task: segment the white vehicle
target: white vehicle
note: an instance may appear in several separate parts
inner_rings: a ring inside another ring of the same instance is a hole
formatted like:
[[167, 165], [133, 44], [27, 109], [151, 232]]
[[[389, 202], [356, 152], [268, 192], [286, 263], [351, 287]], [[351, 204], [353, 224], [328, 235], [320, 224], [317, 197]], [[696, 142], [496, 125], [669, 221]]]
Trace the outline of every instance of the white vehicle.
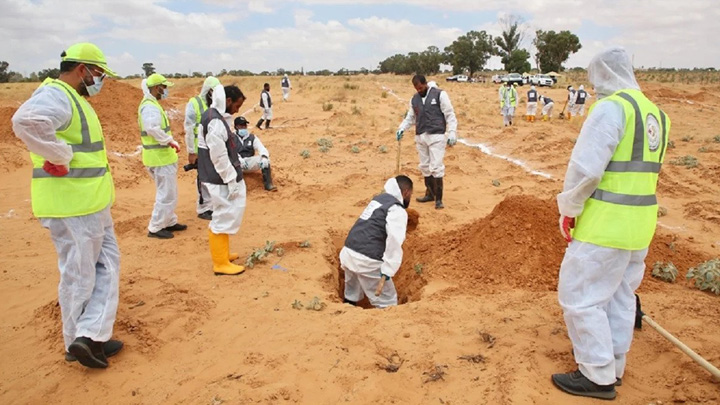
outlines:
[[469, 81], [469, 80], [468, 76], [464, 75], [456, 75], [446, 78], [446, 81], [467, 82]]
[[555, 83], [554, 82], [550, 76], [542, 74], [540, 74], [536, 75], [530, 76], [530, 84], [538, 86], [545, 86], [549, 87], [553, 85]]

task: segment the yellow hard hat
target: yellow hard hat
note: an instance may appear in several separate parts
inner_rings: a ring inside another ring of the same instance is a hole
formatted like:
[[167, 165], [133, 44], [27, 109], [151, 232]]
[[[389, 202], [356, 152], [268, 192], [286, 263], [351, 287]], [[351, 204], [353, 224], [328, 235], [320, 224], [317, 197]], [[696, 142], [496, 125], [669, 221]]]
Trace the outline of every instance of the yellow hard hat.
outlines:
[[146, 83], [148, 87], [153, 87], [159, 85], [165, 85], [169, 87], [173, 86], [174, 84], [166, 79], [163, 75], [156, 73], [150, 75], [147, 79]]
[[95, 45], [91, 43], [78, 43], [71, 46], [61, 54], [62, 61], [66, 61], [96, 65], [102, 69], [106, 75], [113, 77], [117, 77], [116, 73], [108, 67], [106, 59], [102, 51]]

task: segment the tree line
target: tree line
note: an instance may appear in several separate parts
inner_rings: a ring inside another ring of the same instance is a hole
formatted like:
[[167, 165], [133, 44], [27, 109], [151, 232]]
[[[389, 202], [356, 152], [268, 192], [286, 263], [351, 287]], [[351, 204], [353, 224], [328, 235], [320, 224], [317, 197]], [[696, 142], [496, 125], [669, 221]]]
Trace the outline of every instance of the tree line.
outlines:
[[[379, 63], [379, 70], [383, 73], [408, 74], [415, 73], [430, 75], [439, 73], [441, 64], [451, 65], [453, 74], [468, 73], [471, 77], [474, 73], [483, 70], [491, 56], [500, 56], [505, 70], [509, 72], [523, 73], [531, 70], [529, 51], [520, 47], [526, 38], [526, 30], [521, 18], [513, 15], [501, 20], [502, 32], [500, 36], [494, 37], [485, 31], [471, 31], [457, 38], [441, 52], [437, 47], [431, 46], [422, 52], [411, 52], [405, 55], [397, 54], [387, 58]], [[560, 71], [564, 70], [562, 65], [571, 55], [581, 49], [579, 38], [571, 32], [566, 30], [560, 32], [537, 30], [532, 43], [538, 52], [534, 55], [535, 64], [541, 72]]]

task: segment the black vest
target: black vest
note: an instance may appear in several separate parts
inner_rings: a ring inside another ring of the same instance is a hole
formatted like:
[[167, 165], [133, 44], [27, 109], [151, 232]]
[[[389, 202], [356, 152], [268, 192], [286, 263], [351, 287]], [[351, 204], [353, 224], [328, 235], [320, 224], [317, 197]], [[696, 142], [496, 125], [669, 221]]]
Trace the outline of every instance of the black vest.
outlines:
[[249, 134], [249, 136], [244, 140], [238, 136], [239, 141], [238, 144], [238, 154], [243, 158], [247, 158], [251, 157], [255, 155], [255, 150], [253, 144], [254, 144], [255, 136], [254, 134]]
[[283, 78], [281, 82], [281, 86], [285, 88], [288, 88], [289, 86], [289, 80], [287, 78]]
[[260, 106], [263, 108], [270, 108], [272, 107], [272, 103], [271, 96], [269, 92], [270, 91], [263, 90], [262, 94], [263, 93], [266, 93], [267, 95], [268, 104], [267, 106], [265, 105], [261, 94], [260, 102]]
[[544, 104], [546, 105], [550, 103], [553, 103], [553, 100], [547, 97], [544, 97]]
[[417, 93], [412, 97], [412, 106], [416, 120], [416, 135], [425, 134], [444, 134], [446, 129], [446, 121], [440, 105], [440, 96], [441, 90], [434, 87], [430, 87], [427, 92], [424, 105], [421, 95]]
[[537, 93], [535, 90], [531, 90], [527, 92], [528, 98], [528, 102], [537, 102]]
[[585, 104], [587, 94], [586, 91], [582, 90], [579, 90], [577, 94], [577, 97], [576, 104], [581, 104], [579, 105]]
[[[207, 145], [208, 124], [215, 119], [220, 119], [223, 123], [227, 131], [228, 139], [226, 142], [226, 148], [230, 162], [234, 168], [237, 174], [236, 181], [240, 182], [243, 178], [241, 166], [237, 152], [238, 148], [239, 139], [236, 134], [231, 131], [229, 125], [215, 107], [207, 109], [202, 115], [201, 122], [203, 137]], [[220, 185], [226, 184], [216, 170], [212, 162], [208, 148], [198, 148], [198, 174], [201, 182]]]
[[[354, 251], [362, 254], [374, 260], [382, 261], [385, 252], [387, 235], [386, 226], [386, 220], [389, 209], [395, 205], [403, 206], [398, 199], [387, 193], [383, 193], [375, 197], [351, 229], [345, 242], [345, 246]], [[367, 217], [367, 213], [372, 205], [378, 207]]]

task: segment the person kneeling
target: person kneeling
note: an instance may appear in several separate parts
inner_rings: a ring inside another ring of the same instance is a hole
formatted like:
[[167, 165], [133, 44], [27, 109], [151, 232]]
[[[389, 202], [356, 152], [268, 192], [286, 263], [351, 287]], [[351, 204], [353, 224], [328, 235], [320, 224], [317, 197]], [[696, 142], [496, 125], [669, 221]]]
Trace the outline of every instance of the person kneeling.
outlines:
[[265, 190], [270, 191], [278, 191], [272, 182], [270, 161], [269, 160], [269, 152], [264, 146], [259, 138], [255, 135], [249, 132], [247, 128], [249, 122], [244, 117], [240, 116], [235, 118], [234, 123], [235, 129], [240, 141], [238, 145], [238, 153], [240, 157], [243, 172], [251, 172], [261, 170]]
[[[406, 210], [409, 205], [413, 189], [412, 180], [406, 176], [400, 175], [387, 181], [384, 187], [385, 192], [377, 196], [370, 202], [352, 228], [339, 255], [340, 261], [345, 277], [344, 302], [356, 305], [364, 296], [368, 297], [370, 304], [377, 308], [381, 308], [398, 305], [397, 293], [392, 278], [400, 268], [403, 255], [402, 245], [405, 239], [408, 217]], [[380, 283], [384, 278], [385, 284], [379, 289]]]

